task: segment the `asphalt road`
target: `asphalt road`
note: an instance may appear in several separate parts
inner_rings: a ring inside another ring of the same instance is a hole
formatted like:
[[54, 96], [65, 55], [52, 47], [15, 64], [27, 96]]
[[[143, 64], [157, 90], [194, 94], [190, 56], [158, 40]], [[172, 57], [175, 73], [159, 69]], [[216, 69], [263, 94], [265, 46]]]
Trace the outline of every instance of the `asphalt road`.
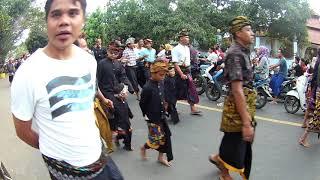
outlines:
[[[136, 100], [130, 96], [128, 101], [135, 116], [132, 122], [134, 129], [132, 143], [135, 151], [131, 152], [127, 152], [121, 149], [117, 150], [111, 155], [121, 170], [126, 180], [210, 180], [217, 179], [218, 170], [213, 165], [208, 162], [208, 154], [218, 151], [221, 139], [223, 134], [219, 130], [221, 115], [221, 107], [217, 106], [215, 102], [210, 102], [205, 96], [201, 96], [201, 109], [203, 112], [203, 117], [197, 117], [189, 115], [189, 107], [183, 103], [178, 104], [181, 122], [176, 125], [171, 125], [174, 159], [173, 166], [169, 168], [161, 165], [156, 161], [157, 153], [154, 151], [148, 151], [149, 161], [141, 161], [138, 148], [145, 142], [147, 135], [147, 129]], [[251, 179], [256, 180], [320, 180], [320, 142], [315, 134], [312, 134], [310, 138], [313, 147], [306, 149], [297, 144], [297, 140], [304, 130], [299, 127], [303, 118], [303, 114], [300, 110], [296, 115], [291, 115], [286, 112], [282, 104], [274, 105], [268, 104], [263, 109], [257, 111], [257, 117], [258, 123], [256, 137], [253, 148], [253, 166]], [[49, 179], [46, 168], [41, 158], [39, 151], [31, 148], [24, 144], [16, 137], [10, 113], [10, 95], [9, 84], [6, 79], [0, 79], [0, 149], [0, 161], [3, 161], [14, 179], [21, 180], [44, 180]], [[235, 179], [241, 179], [237, 174], [232, 174]]]

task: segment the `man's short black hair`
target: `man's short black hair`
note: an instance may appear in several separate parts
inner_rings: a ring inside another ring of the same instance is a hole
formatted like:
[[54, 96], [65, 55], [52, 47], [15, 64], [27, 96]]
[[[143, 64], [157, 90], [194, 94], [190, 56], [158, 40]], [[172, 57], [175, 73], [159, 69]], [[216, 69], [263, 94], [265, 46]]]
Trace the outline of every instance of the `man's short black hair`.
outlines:
[[[52, 4], [54, 0], [47, 0], [45, 5], [45, 9], [46, 19], [47, 20], [50, 9]], [[74, 0], [73, 1], [74, 4], [78, 1], [80, 2], [83, 13], [85, 16], [86, 10], [87, 3], [86, 0]]]

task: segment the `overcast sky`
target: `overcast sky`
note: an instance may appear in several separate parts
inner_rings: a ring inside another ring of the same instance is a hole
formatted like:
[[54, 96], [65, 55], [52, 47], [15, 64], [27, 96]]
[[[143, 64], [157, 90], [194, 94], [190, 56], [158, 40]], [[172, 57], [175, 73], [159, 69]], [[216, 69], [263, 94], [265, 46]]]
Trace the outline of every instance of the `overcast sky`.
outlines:
[[[88, 13], [92, 12], [99, 7], [103, 7], [108, 1], [109, 0], [87, 0], [87, 12], [90, 12]], [[45, 0], [36, 0], [37, 5], [41, 8], [44, 8]]]
[[[103, 7], [106, 3], [107, 2], [109, 1], [107, 0], [87, 0], [87, 12], [92, 12], [99, 7]], [[308, 0], [310, 4], [310, 7], [315, 10], [319, 15], [320, 13], [320, 6], [316, 4], [319, 4], [319, 0]], [[44, 6], [45, 0], [38, 0], [36, 1], [39, 7], [43, 8]]]

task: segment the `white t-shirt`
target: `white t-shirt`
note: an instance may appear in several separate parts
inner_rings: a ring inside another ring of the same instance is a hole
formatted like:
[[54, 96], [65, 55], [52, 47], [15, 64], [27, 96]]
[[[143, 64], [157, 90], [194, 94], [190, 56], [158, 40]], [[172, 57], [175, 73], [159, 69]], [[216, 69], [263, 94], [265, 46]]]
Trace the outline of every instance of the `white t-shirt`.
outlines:
[[179, 43], [179, 44], [172, 49], [172, 62], [176, 63], [180, 66], [186, 66], [186, 67], [190, 66], [190, 61], [191, 63], [190, 56], [190, 50], [188, 46], [185, 46]]
[[95, 119], [93, 102], [95, 94], [96, 76], [96, 61], [92, 55], [77, 47], [73, 46], [76, 55], [72, 59], [64, 60], [59, 60], [48, 57], [43, 51], [43, 49], [39, 49], [32, 55], [28, 59], [18, 70], [12, 83], [11, 90], [11, 111], [17, 118], [23, 121], [27, 121], [32, 120], [38, 128], [39, 138], [39, 146], [41, 153], [47, 156], [58, 160], [62, 160], [72, 165], [81, 167], [91, 164], [100, 158], [101, 152], [101, 142], [98, 128], [95, 123]]

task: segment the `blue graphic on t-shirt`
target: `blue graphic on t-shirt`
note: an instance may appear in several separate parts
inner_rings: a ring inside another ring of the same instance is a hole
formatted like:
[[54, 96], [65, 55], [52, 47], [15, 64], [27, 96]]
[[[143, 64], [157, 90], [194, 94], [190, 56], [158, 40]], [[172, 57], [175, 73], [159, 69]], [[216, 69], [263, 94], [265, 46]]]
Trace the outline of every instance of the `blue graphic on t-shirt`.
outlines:
[[[51, 113], [53, 119], [59, 116], [69, 112], [88, 110], [91, 106], [93, 101], [94, 95], [94, 88], [91, 83], [91, 87], [83, 86], [87, 84], [91, 81], [91, 75], [89, 74], [82, 77], [73, 77], [65, 76], [57, 77], [49, 82], [46, 87], [48, 94], [59, 87], [63, 86], [68, 85], [68, 89], [63, 89], [57, 92], [51, 96], [49, 98], [50, 107], [52, 111]], [[68, 103], [61, 103], [58, 107], [52, 108], [58, 103], [63, 101], [68, 99]]]

